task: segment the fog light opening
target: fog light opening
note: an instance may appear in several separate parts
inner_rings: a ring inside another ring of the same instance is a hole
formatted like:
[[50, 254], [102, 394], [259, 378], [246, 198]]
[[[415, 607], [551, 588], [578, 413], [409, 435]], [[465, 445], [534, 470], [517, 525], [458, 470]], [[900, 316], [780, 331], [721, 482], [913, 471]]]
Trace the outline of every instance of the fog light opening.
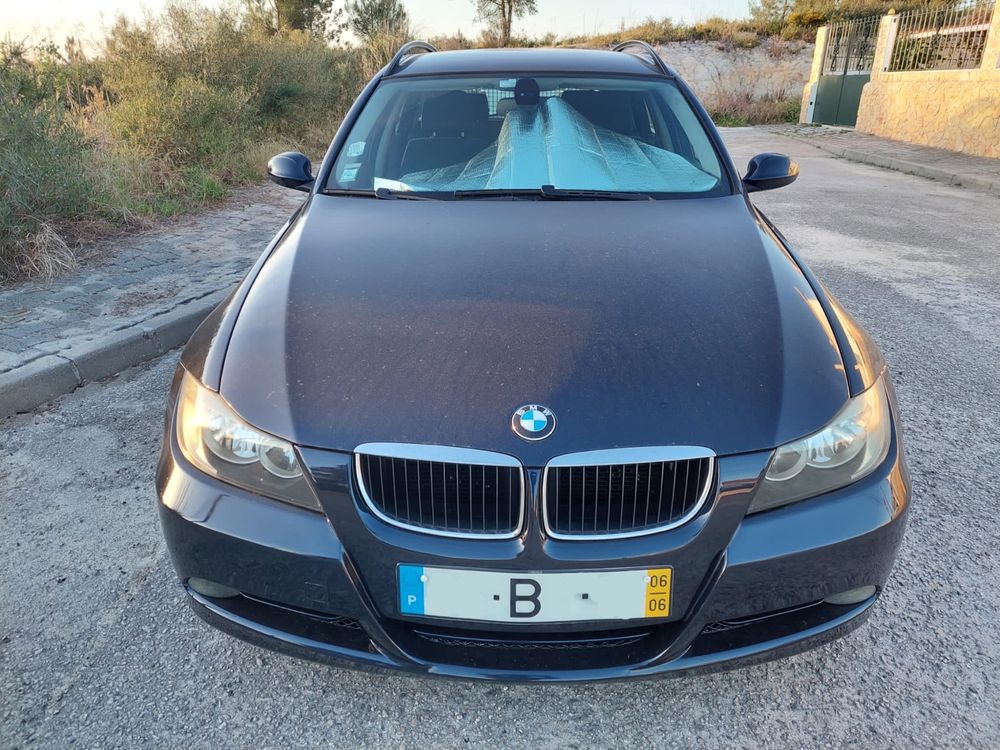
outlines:
[[193, 577], [188, 579], [188, 586], [197, 593], [201, 595], [213, 598], [232, 598], [240, 595], [240, 591], [231, 587], [201, 578]]
[[851, 605], [860, 603], [874, 596], [877, 590], [877, 586], [864, 586], [830, 596], [824, 599], [825, 603], [836, 605]]

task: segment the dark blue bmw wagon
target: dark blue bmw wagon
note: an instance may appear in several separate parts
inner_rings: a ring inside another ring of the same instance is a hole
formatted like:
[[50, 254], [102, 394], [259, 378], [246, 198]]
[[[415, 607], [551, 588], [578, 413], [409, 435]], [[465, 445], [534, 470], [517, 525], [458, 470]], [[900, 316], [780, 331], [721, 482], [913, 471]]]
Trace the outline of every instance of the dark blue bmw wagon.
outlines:
[[540, 681], [648, 677], [752, 662], [800, 651], [844, 634], [864, 621], [886, 584], [903, 533], [910, 493], [893, 390], [879, 349], [806, 267], [748, 195], [792, 183], [799, 168], [783, 154], [761, 153], [740, 178], [706, 112], [680, 78], [647, 46], [633, 41], [611, 51], [525, 50], [438, 52], [417, 41], [408, 45], [362, 90], [316, 174], [301, 153], [278, 154], [267, 167], [273, 181], [309, 194], [241, 283], [195, 332], [175, 373], [157, 482], [162, 524], [177, 573], [197, 614], [228, 633], [299, 657], [456, 677]]

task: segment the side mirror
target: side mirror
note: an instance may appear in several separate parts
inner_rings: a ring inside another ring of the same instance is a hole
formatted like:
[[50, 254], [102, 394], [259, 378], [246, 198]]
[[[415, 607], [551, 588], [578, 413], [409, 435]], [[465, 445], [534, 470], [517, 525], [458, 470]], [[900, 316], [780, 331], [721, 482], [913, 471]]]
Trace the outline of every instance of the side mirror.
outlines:
[[267, 172], [270, 180], [282, 186], [308, 192], [315, 180], [312, 174], [310, 160], [304, 154], [297, 152], [284, 152], [271, 158], [267, 165]]
[[799, 171], [799, 166], [786, 155], [777, 153], [763, 153], [755, 156], [749, 161], [746, 174], [742, 180], [748, 192], [753, 192], [778, 188], [785, 186], [793, 182], [797, 178]]

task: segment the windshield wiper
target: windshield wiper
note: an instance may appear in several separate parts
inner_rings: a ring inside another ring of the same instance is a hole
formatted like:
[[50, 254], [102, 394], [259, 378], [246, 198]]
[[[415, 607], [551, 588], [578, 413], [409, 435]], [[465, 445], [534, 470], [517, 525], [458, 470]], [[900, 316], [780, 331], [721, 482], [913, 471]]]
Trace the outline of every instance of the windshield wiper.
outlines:
[[322, 195], [364, 197], [391, 200], [395, 199], [410, 200], [440, 200], [444, 198], [432, 195], [413, 193], [406, 191], [391, 190], [386, 188], [381, 187], [374, 190], [338, 189], [326, 189], [322, 191]]
[[374, 192], [370, 190], [347, 189], [325, 188], [320, 191], [322, 195], [339, 196], [362, 197], [370, 198], [375, 197]]
[[375, 188], [374, 194], [376, 198], [383, 199], [422, 200], [443, 200], [441, 196], [417, 193], [403, 190], [394, 190], [383, 187]]
[[455, 191], [453, 195], [455, 199], [468, 198], [490, 197], [497, 198], [537, 198], [539, 193], [536, 189], [469, 189]]
[[575, 189], [559, 189], [552, 185], [543, 185], [538, 192], [543, 198], [549, 200], [573, 200], [579, 198], [599, 200], [654, 200], [650, 195], [639, 192], [618, 191]]

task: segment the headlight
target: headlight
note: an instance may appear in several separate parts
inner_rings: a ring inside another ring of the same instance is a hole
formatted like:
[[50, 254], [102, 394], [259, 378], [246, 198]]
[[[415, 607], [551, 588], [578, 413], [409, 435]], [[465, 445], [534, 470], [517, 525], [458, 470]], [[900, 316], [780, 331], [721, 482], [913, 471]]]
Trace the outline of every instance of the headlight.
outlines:
[[266, 434], [246, 424], [218, 394], [204, 387], [190, 373], [184, 372], [179, 390], [176, 425], [178, 443], [185, 457], [200, 470], [220, 480], [269, 497], [314, 510], [320, 510], [319, 504], [304, 476], [293, 446], [288, 442]]
[[850, 400], [828, 425], [816, 433], [777, 448], [767, 470], [765, 477], [747, 512], [758, 512], [829, 492], [857, 481], [870, 473], [881, 464], [887, 454], [891, 437], [891, 421], [887, 397], [881, 377], [872, 387]]

